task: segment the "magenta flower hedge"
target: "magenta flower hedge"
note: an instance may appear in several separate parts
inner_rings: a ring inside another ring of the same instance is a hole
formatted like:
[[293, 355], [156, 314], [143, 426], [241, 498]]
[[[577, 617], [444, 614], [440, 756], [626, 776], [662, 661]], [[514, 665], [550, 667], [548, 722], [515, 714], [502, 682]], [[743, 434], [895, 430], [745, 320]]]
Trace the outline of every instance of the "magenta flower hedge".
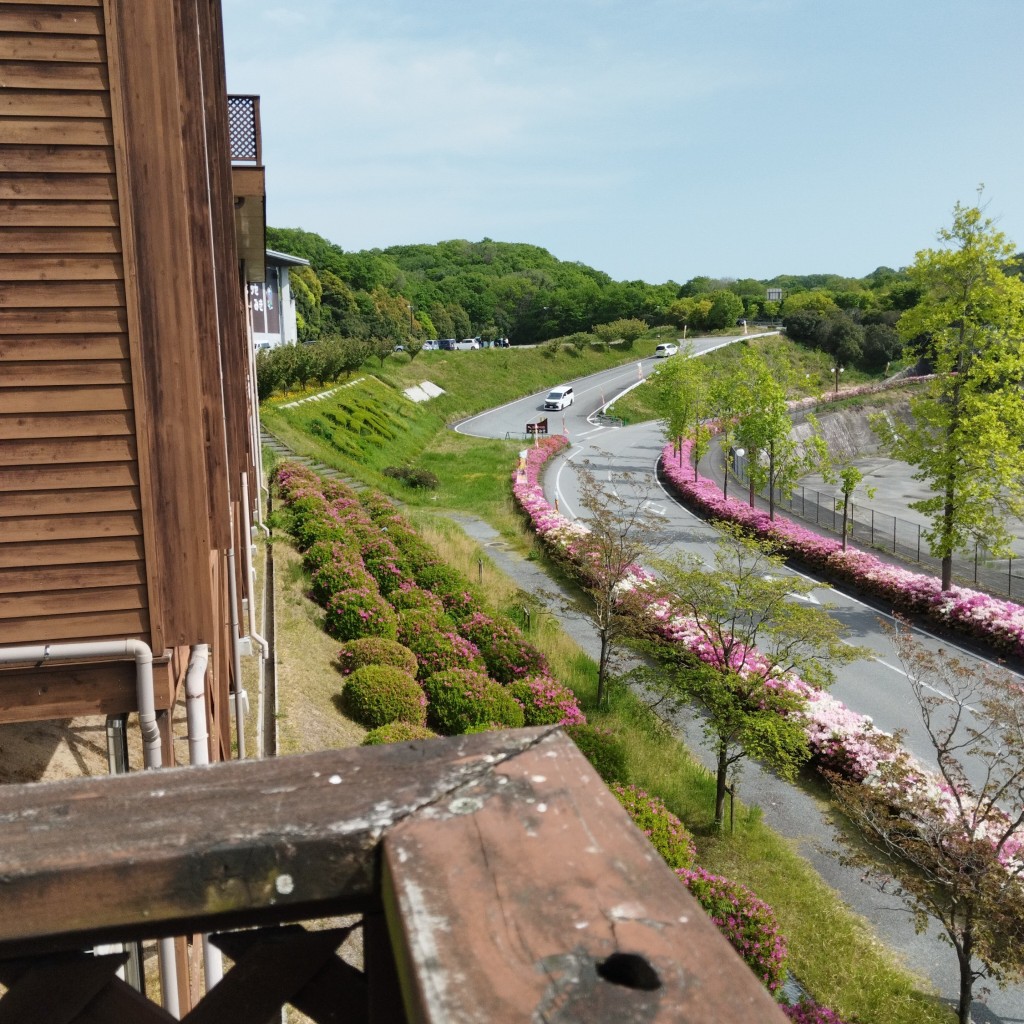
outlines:
[[567, 687], [546, 675], [540, 675], [518, 680], [508, 685], [509, 691], [523, 708], [526, 726], [559, 725], [563, 726], [586, 724], [586, 718], [574, 693]]
[[874, 555], [849, 547], [844, 552], [840, 540], [824, 537], [781, 516], [770, 521], [767, 513], [735, 498], [723, 498], [718, 485], [702, 476], [693, 481], [689, 460], [690, 442], [684, 440], [684, 466], [680, 467], [668, 444], [662, 453], [662, 469], [672, 489], [689, 505], [709, 518], [737, 523], [754, 534], [777, 541], [786, 554], [835, 579], [850, 583], [865, 593], [889, 603], [896, 610], [925, 617], [941, 625], [988, 642], [998, 650], [1019, 656], [1024, 655], [1024, 606], [958, 586], [944, 592], [939, 579], [885, 563]]
[[773, 994], [786, 978], [785, 964], [788, 953], [787, 943], [780, 933], [772, 908], [762, 901], [747, 887], [699, 868], [693, 869], [679, 868], [676, 874], [744, 960]]
[[610, 788], [638, 828], [642, 831], [665, 861], [673, 869], [692, 868], [697, 853], [692, 838], [678, 817], [669, 810], [660, 798], [648, 794], [632, 784], [627, 786], [615, 783]]
[[796, 1024], [856, 1024], [852, 1018], [844, 1018], [836, 1012], [809, 999], [802, 999], [798, 1003], [781, 1007], [785, 1015]]

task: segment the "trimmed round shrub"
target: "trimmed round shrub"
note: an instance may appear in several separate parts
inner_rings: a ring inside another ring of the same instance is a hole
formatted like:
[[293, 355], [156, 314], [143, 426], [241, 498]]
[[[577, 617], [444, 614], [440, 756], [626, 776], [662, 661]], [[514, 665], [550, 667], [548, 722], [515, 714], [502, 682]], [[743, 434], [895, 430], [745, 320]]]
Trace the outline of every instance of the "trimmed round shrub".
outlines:
[[636, 825], [647, 837], [669, 866], [674, 869], [692, 867], [696, 853], [692, 838], [678, 817], [668, 810], [661, 798], [650, 796], [644, 791], [632, 785], [613, 784], [610, 788]]
[[426, 727], [402, 721], [395, 721], [372, 730], [367, 733], [362, 742], [363, 746], [381, 745], [438, 738], [438, 734]]
[[433, 634], [454, 631], [454, 623], [442, 612], [438, 613], [435, 607], [421, 607], [404, 610], [398, 613], [398, 640], [415, 651]]
[[566, 732], [605, 782], [610, 785], [615, 782], [625, 783], [627, 779], [626, 756], [624, 745], [611, 730], [586, 723], [566, 727]]
[[477, 649], [472, 643], [455, 633], [433, 630], [411, 635], [405, 635], [405, 644], [415, 653], [419, 665], [418, 678], [424, 679], [438, 672], [455, 669], [464, 669], [482, 672], [485, 667]]
[[524, 725], [522, 708], [505, 688], [481, 672], [464, 669], [454, 669], [436, 673], [427, 678], [423, 684], [428, 698], [428, 723], [444, 735], [461, 734], [476, 726], [518, 728]]
[[371, 582], [371, 578], [365, 569], [358, 553], [338, 543], [333, 544], [332, 560], [322, 565], [313, 572], [311, 578], [311, 597], [320, 605], [326, 607], [334, 595], [340, 591], [369, 586]]
[[343, 707], [354, 720], [370, 729], [379, 727], [395, 721], [402, 721], [425, 727], [427, 698], [423, 690], [411, 675], [396, 667], [387, 665], [367, 665], [355, 670], [347, 679], [342, 695]]
[[310, 574], [338, 559], [343, 558], [350, 549], [343, 542], [335, 541], [318, 541], [310, 546], [303, 555], [303, 565]]
[[336, 592], [329, 600], [326, 611], [325, 629], [328, 634], [339, 641], [353, 640], [366, 636], [380, 636], [395, 640], [397, 636], [397, 619], [390, 605], [373, 589], [365, 586]]
[[398, 668], [413, 676], [417, 673], [418, 664], [414, 653], [406, 647], [396, 641], [382, 637], [364, 637], [344, 643], [338, 652], [337, 658], [342, 675], [348, 675], [358, 669], [368, 665], [386, 665]]
[[506, 620], [497, 620], [486, 614], [476, 611], [460, 622], [459, 632], [478, 647], [491, 677], [503, 683], [511, 683], [516, 680], [532, 676], [546, 675], [549, 671], [547, 660], [535, 647], [524, 638], [517, 626]]
[[547, 676], [539, 675], [509, 684], [508, 690], [523, 708], [526, 726], [561, 725], [566, 726], [584, 724], [586, 719], [573, 692], [567, 687]]
[[405, 582], [387, 596], [394, 609], [400, 613], [411, 610], [429, 610], [437, 619], [445, 615], [444, 607], [440, 599], [431, 592], [411, 583]]
[[379, 535], [361, 544], [360, 553], [367, 570], [375, 579], [382, 594], [388, 595], [408, 579], [399, 550], [393, 542], [385, 535]]
[[475, 613], [480, 606], [484, 602], [481, 596], [473, 590], [463, 587], [464, 588], [442, 593], [441, 598], [444, 608], [455, 621], [462, 622]]
[[679, 868], [676, 873], [737, 952], [772, 993], [784, 982], [786, 974], [785, 962], [788, 954], [787, 942], [779, 932], [773, 909], [745, 886], [732, 880], [711, 874], [701, 868]]
[[435, 593], [443, 599], [446, 594], [454, 594], [467, 588], [467, 582], [461, 572], [436, 559], [413, 570], [417, 584]]

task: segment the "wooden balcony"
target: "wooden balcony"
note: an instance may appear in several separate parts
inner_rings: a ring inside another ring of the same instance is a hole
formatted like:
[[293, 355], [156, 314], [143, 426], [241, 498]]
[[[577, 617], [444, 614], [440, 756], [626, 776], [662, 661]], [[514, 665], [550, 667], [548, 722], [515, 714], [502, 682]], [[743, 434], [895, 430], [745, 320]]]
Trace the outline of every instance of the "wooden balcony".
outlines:
[[[4, 863], [0, 878], [0, 1017], [3, 1021], [152, 1022], [174, 1019], [113, 974], [123, 956], [82, 953], [101, 943], [209, 933], [235, 964], [199, 1002], [197, 979], [178, 979], [190, 1023], [266, 1022], [289, 1003], [317, 1022], [641, 1022], [784, 1022], [774, 1002], [659, 858], [572, 744], [558, 729], [547, 728], [141, 773], [130, 776], [0, 788], [0, 819], [4, 824]], [[346, 929], [323, 928], [323, 919], [354, 912], [362, 915], [364, 962], [356, 967], [334, 955]], [[295, 925], [316, 919], [315, 931]]]

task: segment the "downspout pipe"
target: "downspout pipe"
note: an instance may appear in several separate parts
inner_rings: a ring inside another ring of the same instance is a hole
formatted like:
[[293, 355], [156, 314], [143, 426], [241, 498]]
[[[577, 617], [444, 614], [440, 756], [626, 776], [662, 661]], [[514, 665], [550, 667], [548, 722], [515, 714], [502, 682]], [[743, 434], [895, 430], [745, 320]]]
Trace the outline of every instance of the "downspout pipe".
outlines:
[[[247, 697], [242, 685], [239, 624], [235, 553], [232, 546], [226, 553], [229, 595], [232, 666], [234, 681], [234, 696], [238, 759], [246, 759], [245, 737], [245, 708]], [[234, 531], [232, 523], [232, 536]]]
[[[206, 765], [210, 764], [209, 749], [209, 736], [206, 711], [206, 677], [210, 654], [210, 645], [202, 644], [191, 647], [185, 681], [187, 734], [190, 765]], [[221, 951], [209, 941], [209, 934], [203, 934], [202, 939], [204, 958], [206, 987], [207, 991], [224, 978], [223, 957]]]
[[256, 575], [253, 563], [252, 528], [250, 520], [250, 499], [248, 474], [243, 472], [241, 476], [243, 527], [242, 536], [245, 543], [245, 557], [244, 562], [248, 601], [248, 635], [259, 647], [264, 661], [269, 655], [269, 644], [256, 630], [255, 589]]
[[[155, 769], [163, 766], [160, 732], [158, 727], [153, 676], [153, 656], [150, 647], [142, 641], [131, 637], [122, 640], [48, 644], [0, 648], [0, 665], [24, 663], [33, 663], [37, 669], [50, 662], [92, 659], [119, 660], [133, 658], [136, 666], [136, 694], [138, 711], [143, 740], [143, 753], [145, 769]], [[178, 994], [178, 981], [173, 938], [163, 938], [158, 941], [158, 955], [164, 1008], [176, 1019], [180, 1017], [180, 1004]]]

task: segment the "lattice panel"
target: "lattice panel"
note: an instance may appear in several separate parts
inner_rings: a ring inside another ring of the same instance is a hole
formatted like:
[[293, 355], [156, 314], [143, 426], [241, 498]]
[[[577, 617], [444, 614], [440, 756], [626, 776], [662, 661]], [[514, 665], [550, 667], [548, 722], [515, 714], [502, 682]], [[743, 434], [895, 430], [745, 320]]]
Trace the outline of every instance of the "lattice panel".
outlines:
[[[318, 1024], [358, 1024], [369, 1019], [366, 976], [335, 954], [353, 928], [307, 931], [301, 925], [223, 933], [210, 938], [235, 964], [182, 1020], [184, 1024], [252, 1024], [279, 1018], [282, 1007], [290, 1004]], [[70, 1024], [170, 1024], [174, 1018], [131, 988], [115, 974], [127, 957], [122, 954], [95, 956], [84, 952], [0, 962], [0, 981], [9, 988], [0, 1000], [0, 1019], [7, 1024], [35, 1024], [56, 1020]]]
[[237, 161], [259, 161], [258, 145], [258, 130], [256, 114], [256, 99], [246, 96], [228, 96], [228, 118], [231, 159]]

